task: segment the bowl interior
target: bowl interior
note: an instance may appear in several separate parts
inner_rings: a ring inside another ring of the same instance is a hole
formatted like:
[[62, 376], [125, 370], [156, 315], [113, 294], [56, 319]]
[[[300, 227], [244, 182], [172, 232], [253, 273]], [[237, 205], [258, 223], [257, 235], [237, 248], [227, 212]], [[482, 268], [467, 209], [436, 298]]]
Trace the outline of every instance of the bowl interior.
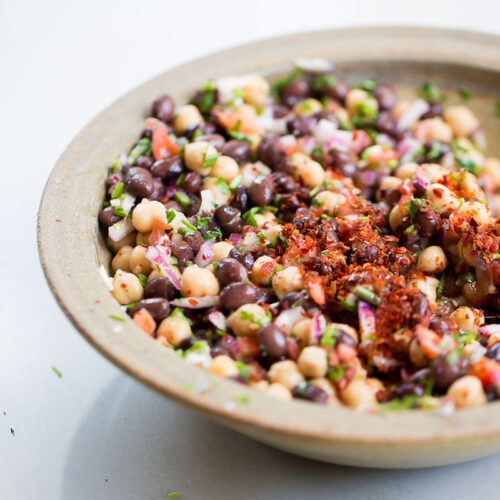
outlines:
[[[97, 217], [104, 195], [104, 185], [107, 169], [117, 155], [130, 149], [141, 133], [152, 101], [166, 91], [179, 103], [185, 102], [205, 80], [231, 74], [257, 72], [276, 79], [290, 70], [296, 57], [324, 57], [335, 62], [339, 75], [352, 83], [371, 77], [395, 85], [402, 96], [409, 95], [424, 81], [434, 81], [449, 95], [449, 102], [460, 102], [458, 87], [465, 86], [471, 89], [473, 97], [468, 103], [480, 118], [489, 140], [488, 154], [500, 156], [500, 144], [494, 141], [500, 129], [500, 119], [495, 116], [495, 104], [500, 86], [500, 44], [498, 38], [462, 32], [416, 28], [365, 28], [309, 33], [258, 42], [212, 55], [176, 68], [142, 85], [114, 103], [93, 120], [77, 137], [59, 159], [47, 183], [39, 213], [39, 250], [45, 274], [58, 302], [77, 328], [97, 349], [127, 372], [161, 392], [257, 438], [286, 449], [327, 460], [365, 465], [404, 465], [401, 461], [411, 448], [417, 464], [420, 451], [445, 442], [449, 447], [472, 439], [486, 444], [469, 455], [455, 451], [453, 457], [436, 459], [434, 463], [447, 463], [486, 454], [500, 448], [500, 404], [494, 403], [485, 408], [461, 411], [447, 418], [424, 412], [406, 412], [384, 415], [361, 413], [342, 408], [335, 410], [297, 401], [283, 403], [189, 365], [146, 336], [121, 310], [109, 293], [98, 271], [101, 263], [109, 267], [110, 255], [98, 230]], [[392, 449], [392, 457], [377, 461], [376, 455], [368, 456], [362, 447], [368, 444], [374, 449]], [[123, 322], [110, 318], [110, 314], [125, 317]]]

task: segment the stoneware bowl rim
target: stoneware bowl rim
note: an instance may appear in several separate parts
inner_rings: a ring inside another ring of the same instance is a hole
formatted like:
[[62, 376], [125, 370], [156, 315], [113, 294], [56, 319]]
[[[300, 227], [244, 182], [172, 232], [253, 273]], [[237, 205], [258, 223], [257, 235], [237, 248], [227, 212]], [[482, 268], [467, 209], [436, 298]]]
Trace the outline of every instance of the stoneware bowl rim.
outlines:
[[[441, 445], [496, 440], [497, 449], [482, 453], [471, 453], [471, 459], [500, 449], [500, 403], [493, 403], [481, 408], [460, 411], [447, 417], [431, 412], [392, 412], [388, 414], [357, 412], [343, 408], [333, 409], [298, 401], [283, 402], [269, 397], [185, 363], [142, 333], [128, 317], [122, 322], [111, 319], [110, 314], [125, 316], [112, 298], [99, 274], [99, 264], [105, 259], [98, 233], [96, 215], [102, 199], [106, 168], [120, 151], [112, 150], [118, 144], [125, 150], [139, 136], [146, 107], [163, 90], [180, 89], [173, 94], [185, 99], [188, 94], [182, 94], [182, 81], [188, 82], [189, 93], [206, 77], [255, 69], [265, 74], [288, 66], [293, 57], [287, 55], [292, 47], [300, 47], [304, 56], [331, 54], [334, 60], [349, 61], [349, 57], [357, 60], [435, 62], [467, 65], [491, 72], [500, 72], [500, 37], [464, 31], [414, 27], [362, 27], [295, 34], [251, 43], [206, 56], [173, 69], [138, 87], [117, 100], [86, 125], [58, 160], [48, 180], [42, 197], [38, 218], [38, 243], [41, 262], [48, 283], [58, 303], [73, 324], [88, 341], [105, 356], [129, 374], [162, 394], [243, 432], [282, 448], [300, 453], [295, 446], [285, 444], [287, 439], [305, 440], [323, 446], [345, 445], [394, 448], [395, 453], [412, 453], [412, 447], [431, 445], [435, 451]], [[461, 460], [450, 457], [429, 463], [449, 463]], [[107, 135], [122, 138], [108, 141]], [[356, 463], [356, 459], [348, 459], [344, 463]], [[323, 47], [330, 43], [330, 52]]]

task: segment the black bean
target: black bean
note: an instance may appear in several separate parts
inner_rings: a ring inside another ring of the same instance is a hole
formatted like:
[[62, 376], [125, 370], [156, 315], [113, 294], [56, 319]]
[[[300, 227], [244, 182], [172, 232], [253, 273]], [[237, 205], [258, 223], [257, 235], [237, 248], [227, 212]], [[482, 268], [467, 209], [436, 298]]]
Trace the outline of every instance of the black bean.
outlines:
[[270, 177], [273, 179], [275, 187], [278, 192], [283, 192], [288, 193], [296, 191], [298, 187], [297, 183], [293, 177], [282, 172], [273, 172]]
[[114, 206], [110, 206], [105, 208], [100, 212], [99, 217], [99, 223], [102, 229], [107, 229], [119, 221], [123, 218], [114, 213]]
[[199, 211], [201, 204], [201, 199], [199, 196], [193, 195], [190, 198], [191, 202], [189, 206], [185, 207], [184, 208], [184, 213], [189, 217], [196, 215]]
[[311, 134], [314, 126], [316, 124], [316, 120], [317, 119], [302, 115], [296, 115], [298, 116], [293, 116], [287, 119], [286, 123], [287, 131], [291, 134], [297, 137], [302, 137]]
[[497, 342], [491, 346], [487, 351], [485, 355], [488, 358], [500, 363], [500, 342]]
[[431, 369], [429, 368], [424, 368], [420, 370], [419, 370], [412, 375], [410, 381], [416, 384], [423, 385], [425, 386], [432, 378]]
[[259, 176], [254, 179], [251, 185], [249, 191], [249, 195], [251, 202], [255, 205], [263, 207], [269, 205], [273, 198], [274, 188], [274, 184], [271, 177]]
[[442, 295], [446, 297], [450, 297], [451, 298], [459, 296], [461, 293], [461, 286], [457, 282], [457, 275], [452, 271], [450, 272], [446, 272], [442, 291]]
[[255, 303], [258, 294], [256, 288], [248, 283], [240, 282], [235, 283], [231, 283], [224, 288], [220, 294], [220, 301], [223, 308], [228, 311], [231, 311], [238, 308], [243, 305], [250, 303]]
[[237, 260], [248, 270], [252, 270], [254, 259], [252, 255], [246, 248], [242, 247], [236, 247], [231, 249], [228, 256]]
[[382, 190], [381, 195], [385, 201], [387, 201], [388, 204], [392, 206], [399, 202], [400, 198], [401, 198], [402, 194], [400, 190], [396, 188], [387, 188], [387, 189]]
[[425, 393], [424, 389], [421, 386], [414, 383], [402, 383], [394, 389], [393, 395], [395, 399], [401, 399], [407, 396], [423, 396]]
[[236, 160], [240, 165], [249, 161], [251, 153], [250, 146], [248, 142], [244, 141], [234, 140], [230, 140], [223, 145], [221, 151], [223, 155], [229, 156]]
[[152, 298], [147, 298], [140, 301], [133, 307], [126, 311], [132, 316], [142, 308], [146, 308], [151, 315], [157, 323], [169, 315], [170, 310], [170, 306], [169, 301], [162, 297], [150, 297]]
[[199, 136], [205, 136], [217, 133], [217, 128], [215, 124], [211, 122], [202, 122], [204, 123], [194, 125], [190, 127], [185, 131], [184, 135], [192, 142], [195, 132]]
[[179, 266], [182, 269], [187, 262], [189, 261], [193, 262], [194, 258], [194, 253], [192, 249], [187, 242], [183, 241], [175, 241], [177, 242], [172, 242], [170, 246], [171, 250], [173, 256], [177, 258]]
[[135, 161], [135, 166], [145, 168], [149, 170], [152, 166], [154, 164], [154, 160], [152, 157], [148, 156], [141, 156]]
[[262, 138], [257, 149], [257, 153], [258, 159], [267, 165], [273, 168], [277, 164], [282, 153], [279, 140], [280, 138], [279, 134], [265, 134]]
[[431, 367], [431, 374], [434, 381], [434, 389], [440, 392], [445, 392], [452, 383], [457, 379], [465, 375], [468, 366], [468, 362], [466, 359], [460, 358], [456, 361], [450, 360], [448, 352], [435, 359]]
[[172, 199], [173, 200], [169, 200], [164, 203], [165, 208], [168, 210], [172, 209], [178, 211], [178, 212], [182, 212], [182, 208], [181, 206], [176, 200]]
[[397, 101], [397, 97], [395, 92], [393, 88], [387, 85], [378, 85], [373, 92], [374, 97], [377, 99], [379, 106], [379, 110], [384, 111], [391, 110], [395, 105]]
[[210, 134], [197, 137], [194, 141], [195, 142], [202, 141], [210, 143], [213, 146], [220, 152], [222, 149], [225, 143], [225, 139], [222, 135], [213, 133], [215, 134]]
[[153, 178], [150, 172], [146, 169], [139, 167], [132, 167], [127, 172], [125, 176], [125, 183], [129, 192], [134, 196], [141, 198], [146, 198], [150, 197], [154, 189]]
[[168, 95], [166, 94], [159, 97], [155, 100], [153, 104], [152, 111], [153, 116], [161, 120], [162, 121], [167, 122], [173, 117], [175, 108], [175, 103], [173, 99]]
[[280, 328], [274, 324], [269, 324], [262, 327], [258, 330], [256, 337], [258, 343], [264, 355], [276, 360], [287, 355], [287, 343], [286, 336]]
[[180, 187], [188, 194], [194, 194], [199, 192], [201, 186], [202, 180], [201, 175], [196, 172], [188, 172], [184, 177], [181, 183]]
[[416, 213], [414, 221], [418, 228], [419, 235], [423, 237], [431, 237], [435, 232], [438, 224], [438, 220], [436, 215], [433, 210], [424, 209], [423, 210], [421, 206]]
[[242, 282], [247, 279], [248, 273], [246, 268], [237, 260], [233, 258], [228, 257], [218, 261], [214, 272], [215, 276], [218, 280], [221, 287], [222, 288], [231, 283], [236, 282]]
[[225, 205], [221, 205], [215, 210], [214, 215], [215, 219], [220, 226], [223, 233], [227, 236], [233, 233], [241, 233], [243, 226], [243, 222], [241, 218], [241, 212], [236, 208], [231, 206]]
[[160, 297], [164, 298], [168, 300], [173, 300], [178, 296], [178, 292], [173, 283], [168, 278], [164, 277], [160, 277], [152, 280], [148, 283], [144, 289], [144, 297], [147, 298], [156, 297]]
[[[439, 301], [436, 308], [434, 312], [437, 316], [443, 317], [447, 317], [449, 316], [455, 311], [456, 307], [451, 301]], [[450, 319], [450, 329], [454, 329], [453, 323], [452, 323]]]
[[204, 242], [205, 241], [200, 231], [198, 230], [193, 234], [185, 237], [184, 239], [189, 245], [194, 253], [195, 254], [198, 252], [201, 246]]
[[288, 115], [291, 111], [285, 106], [284, 106], [277, 104], [273, 104], [272, 107], [273, 114], [273, 118], [277, 119], [281, 119]]
[[335, 124], [338, 124], [338, 120], [335, 113], [331, 111], [323, 110], [317, 112], [313, 115], [317, 121], [322, 120], [322, 119], [327, 120]]
[[177, 155], [162, 159], [155, 162], [151, 168], [151, 173], [156, 176], [162, 178], [165, 182], [180, 175], [183, 171], [184, 167], [184, 163], [182, 157]]
[[229, 335], [225, 335], [218, 339], [214, 348], [213, 348], [211, 353], [212, 357], [222, 354], [226, 355], [234, 359], [236, 358], [236, 354], [238, 350], [236, 343], [233, 337]]
[[429, 309], [429, 301], [423, 293], [419, 292], [413, 301], [412, 308], [412, 316], [410, 320], [410, 325], [413, 326], [419, 324], [426, 315]]
[[426, 193], [426, 189], [420, 182], [415, 179], [413, 180], [412, 181], [412, 185], [414, 189], [414, 197], [418, 198], [422, 198], [424, 197]]
[[422, 115], [421, 119], [427, 119], [442, 115], [443, 109], [441, 103], [437, 102], [433, 102], [435, 103], [430, 103], [430, 108], [427, 112]]
[[390, 136], [395, 136], [397, 132], [396, 127], [396, 120], [393, 115], [389, 112], [381, 112], [377, 120], [376, 125], [377, 129], [382, 133], [386, 134]]
[[276, 301], [276, 297], [274, 293], [270, 289], [263, 287], [258, 287], [256, 288], [257, 292], [257, 296], [256, 303], [260, 303], [262, 302], [270, 304]]
[[328, 398], [328, 394], [323, 390], [317, 386], [306, 382], [303, 382], [292, 389], [292, 395], [296, 398], [300, 399], [304, 399], [315, 403], [324, 404]]
[[234, 198], [230, 204], [237, 209], [242, 213], [246, 212], [250, 207], [249, 199], [248, 190], [245, 186], [239, 186], [236, 190], [234, 194]]
[[442, 336], [449, 333], [453, 333], [450, 330], [450, 324], [447, 318], [438, 317], [434, 317], [430, 320], [429, 324], [429, 328], [436, 332], [438, 335]]
[[310, 88], [308, 82], [302, 79], [296, 79], [284, 86], [281, 90], [280, 95], [282, 100], [285, 105], [289, 107], [293, 107], [296, 103], [305, 99], [310, 95]]
[[331, 75], [332, 79], [324, 78], [328, 74], [325, 74], [320, 85], [318, 91], [318, 95], [322, 97], [324, 96], [340, 101], [344, 101], [349, 91], [349, 87], [343, 80], [339, 78], [334, 75]]

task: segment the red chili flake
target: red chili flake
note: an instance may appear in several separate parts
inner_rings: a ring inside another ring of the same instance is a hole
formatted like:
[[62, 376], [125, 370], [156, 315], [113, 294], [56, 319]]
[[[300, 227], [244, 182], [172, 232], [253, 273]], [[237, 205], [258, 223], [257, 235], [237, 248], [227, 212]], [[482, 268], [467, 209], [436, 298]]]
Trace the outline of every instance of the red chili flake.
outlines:
[[191, 305], [195, 306], [198, 305], [198, 301], [192, 298], [191, 297], [188, 301]]
[[56, 222], [61, 222], [61, 219], [56, 219]]

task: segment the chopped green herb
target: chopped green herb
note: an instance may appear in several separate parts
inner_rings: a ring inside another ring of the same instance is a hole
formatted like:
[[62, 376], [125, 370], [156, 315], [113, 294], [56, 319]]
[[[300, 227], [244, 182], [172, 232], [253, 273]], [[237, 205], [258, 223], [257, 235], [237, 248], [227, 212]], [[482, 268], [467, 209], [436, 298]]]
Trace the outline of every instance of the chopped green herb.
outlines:
[[218, 190], [219, 188], [220, 193], [226, 195], [230, 195], [231, 191], [229, 186], [223, 177], [218, 177], [216, 183]]
[[186, 321], [187, 321], [192, 327], [193, 323], [190, 319], [186, 317], [182, 308], [175, 307], [170, 316], [171, 316], [180, 318]]
[[201, 217], [197, 216], [197, 228], [201, 231], [206, 229], [207, 225], [211, 222], [211, 218], [209, 217]]
[[175, 184], [178, 188], [182, 183], [184, 179], [186, 174], [184, 173], [182, 173], [178, 178], [175, 183]]
[[205, 113], [209, 112], [214, 105], [216, 100], [216, 87], [215, 82], [207, 82], [204, 84], [203, 91], [199, 103], [199, 107], [202, 112]]
[[469, 272], [462, 274], [461, 274], [458, 276], [458, 280], [464, 283], [472, 283], [476, 281], [475, 276], [475, 275], [473, 272], [469, 271]]
[[360, 285], [357, 285], [353, 290], [354, 294], [356, 295], [360, 298], [374, 305], [378, 305], [380, 302], [380, 297], [377, 295], [372, 291]]
[[178, 492], [171, 492], [173, 493], [169, 493], [168, 496], [170, 498], [174, 498], [180, 496], [180, 493]]
[[12, 436], [15, 436], [15, 433], [13, 428], [10, 428], [10, 433], [11, 431]]
[[439, 298], [442, 296], [445, 280], [445, 275], [447, 274], [443, 271], [440, 276], [440, 278], [438, 286], [436, 290], [436, 297]]
[[496, 117], [500, 117], [500, 100], [496, 102], [495, 107], [495, 115]]
[[241, 404], [247, 404], [250, 402], [250, 398], [248, 395], [244, 394], [237, 394], [233, 396], [234, 401]]
[[431, 82], [426, 82], [420, 87], [419, 92], [420, 97], [421, 97], [428, 102], [433, 103], [438, 102], [441, 98], [441, 93], [439, 87], [435, 84]]
[[325, 88], [331, 89], [335, 87], [336, 81], [336, 76], [329, 74], [331, 75], [319, 75], [314, 78], [311, 86], [314, 91], [320, 91]]
[[137, 276], [140, 282], [143, 287], [146, 287], [148, 283], [148, 277], [145, 275], [141, 273], [140, 272]]
[[406, 203], [411, 222], [413, 223], [417, 214], [419, 207], [423, 206], [427, 203], [424, 199], [416, 198], [412, 195], [411, 194], [410, 199], [410, 200]]
[[117, 315], [111, 314], [110, 313], [109, 318], [110, 318], [115, 320], [124, 322], [125, 320], [126, 319], [122, 317]]
[[266, 316], [262, 318], [257, 318], [254, 314], [244, 310], [240, 312], [240, 318], [243, 320], [248, 320], [257, 325], [262, 326], [269, 324], [271, 322], [272, 318], [273, 317], [269, 318], [269, 315], [266, 314]]
[[242, 175], [238, 175], [230, 182], [229, 187], [232, 191], [233, 190], [237, 189], [241, 184], [243, 180], [243, 176]]
[[428, 160], [432, 160], [437, 159], [441, 156], [442, 152], [442, 144], [438, 142], [433, 142], [431, 147], [426, 156]]
[[174, 194], [175, 199], [183, 206], [187, 206], [191, 205], [192, 201], [188, 196], [183, 193], [179, 191], [175, 191]]
[[465, 169], [474, 175], [478, 175], [481, 171], [482, 167], [477, 164], [467, 155], [469, 152], [467, 149], [459, 145], [456, 141], [452, 141], [451, 146], [455, 161], [458, 166]]
[[206, 150], [203, 155], [202, 166], [205, 167], [211, 167], [215, 164], [217, 160], [221, 155], [223, 153], [218, 152], [212, 156], [208, 156]]
[[459, 92], [461, 96], [464, 101], [468, 101], [472, 97], [472, 93], [470, 89], [468, 88], [469, 87], [463, 86], [459, 88]]
[[207, 240], [214, 239], [218, 239], [223, 237], [222, 233], [220, 229], [216, 227], [207, 231], [203, 234], [204, 239]]
[[249, 143], [253, 142], [252, 141], [248, 136], [244, 134], [234, 130], [227, 131], [228, 135], [232, 137], [233, 139], [246, 142]]
[[239, 374], [241, 378], [247, 379], [250, 375], [250, 367], [246, 364], [240, 361], [236, 361], [235, 363], [239, 371]]
[[345, 309], [350, 312], [356, 312], [357, 310], [357, 305], [356, 303], [352, 303], [344, 299], [340, 298], [339, 299], [340, 305]]
[[365, 79], [360, 85], [361, 89], [362, 89], [369, 92], [373, 91], [376, 88], [377, 84], [377, 80], [373, 79]]
[[278, 93], [287, 85], [293, 81], [300, 75], [301, 71], [299, 68], [295, 68], [293, 72], [289, 75], [274, 83], [271, 87], [272, 92], [277, 93]]
[[463, 349], [461, 346], [454, 349], [447, 354], [446, 358], [446, 362], [448, 365], [452, 365], [456, 363], [461, 357], [463, 353]]
[[413, 395], [407, 395], [400, 399], [394, 399], [385, 405], [383, 405], [386, 409], [394, 411], [398, 411], [410, 409], [415, 409], [419, 408], [419, 396]]
[[343, 365], [336, 365], [338, 366], [331, 367], [328, 369], [327, 376], [334, 382], [338, 382], [345, 374], [345, 369]]
[[460, 329], [458, 333], [453, 335], [454, 340], [458, 342], [461, 346], [467, 345], [478, 339], [477, 338], [476, 335], [472, 332]]
[[331, 324], [326, 327], [326, 328], [321, 338], [320, 343], [321, 346], [325, 346], [334, 347], [336, 343], [336, 340], [340, 333], [338, 330], [336, 330]]
[[[186, 219], [182, 219], [182, 224], [184, 224], [192, 233], [190, 234], [194, 234], [195, 231], [196, 233], [197, 227], [192, 224]], [[187, 235], [186, 233], [185, 235]]]
[[243, 214], [242, 217], [251, 225], [255, 227], [259, 226], [258, 225], [257, 222], [255, 218], [255, 214], [260, 213], [261, 207], [252, 207], [252, 208]]
[[500, 259], [500, 253], [493, 253], [492, 256], [492, 260], [495, 260]]
[[52, 369], [56, 375], [60, 378], [62, 378], [62, 373], [54, 366], [52, 366]]
[[144, 137], [138, 141], [138, 142], [134, 147], [130, 153], [127, 158], [127, 164], [133, 165], [140, 156], [151, 156], [152, 152], [152, 144], [149, 138]]
[[169, 224], [173, 221], [176, 216], [176, 213], [174, 209], [168, 209], [167, 211], [166, 209], [167, 221]]
[[115, 186], [111, 194], [111, 198], [114, 199], [120, 197], [124, 187], [124, 183], [122, 182], [118, 182]]

